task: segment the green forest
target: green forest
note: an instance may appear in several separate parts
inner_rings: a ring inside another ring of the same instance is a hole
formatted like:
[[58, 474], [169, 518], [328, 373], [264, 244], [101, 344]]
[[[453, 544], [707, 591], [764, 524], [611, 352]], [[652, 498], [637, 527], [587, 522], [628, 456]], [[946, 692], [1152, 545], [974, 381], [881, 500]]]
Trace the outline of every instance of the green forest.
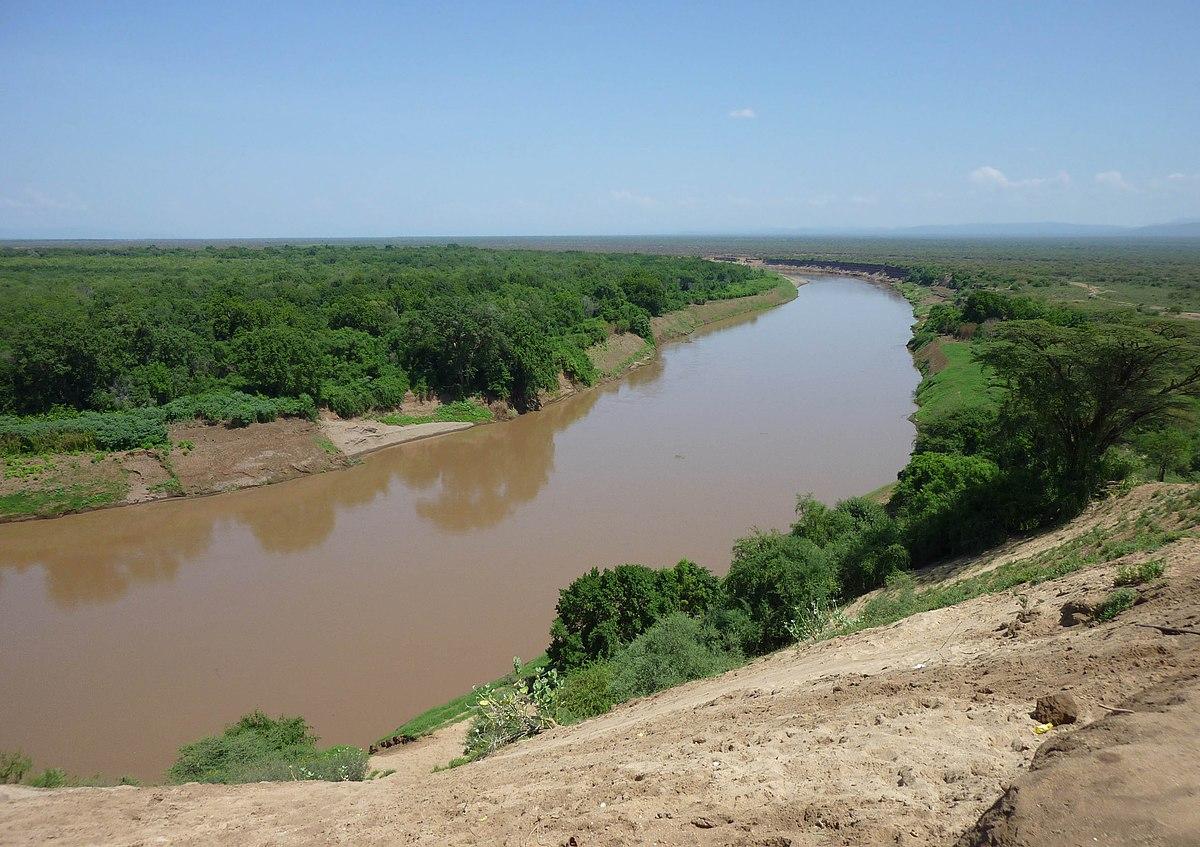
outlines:
[[238, 425], [288, 415], [312, 415], [322, 406], [346, 416], [396, 408], [407, 391], [454, 400], [474, 396], [507, 401], [519, 410], [537, 407], [539, 391], [555, 388], [560, 373], [587, 385], [598, 377], [584, 350], [618, 330], [652, 339], [650, 318], [691, 304], [755, 294], [775, 286], [777, 278], [760, 270], [692, 258], [478, 249], [453, 245], [411, 247], [335, 245], [160, 249], [152, 246], [0, 250], [0, 453], [133, 448], [163, 442], [166, 422], [196, 417]]

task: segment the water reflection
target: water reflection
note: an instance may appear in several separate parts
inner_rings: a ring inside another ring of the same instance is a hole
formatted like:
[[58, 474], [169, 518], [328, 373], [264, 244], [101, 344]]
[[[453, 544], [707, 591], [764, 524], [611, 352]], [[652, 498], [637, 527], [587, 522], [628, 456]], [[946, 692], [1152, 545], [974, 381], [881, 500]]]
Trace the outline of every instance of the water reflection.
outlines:
[[503, 425], [480, 427], [379, 452], [352, 468], [265, 487], [187, 501], [171, 501], [75, 515], [48, 521], [29, 521], [0, 526], [0, 568], [20, 572], [39, 565], [45, 572], [47, 594], [60, 606], [110, 602], [122, 598], [134, 584], [173, 581], [182, 566], [204, 554], [213, 542], [215, 524], [223, 520], [248, 528], [264, 552], [295, 555], [324, 543], [336, 528], [339, 511], [365, 506], [387, 492], [397, 480], [408, 489], [435, 490], [431, 496], [415, 498], [415, 513], [446, 531], [463, 532], [495, 525], [543, 490], [554, 468], [554, 435], [586, 415], [603, 393], [617, 389], [613, 384], [550, 405], [538, 412]]
[[1, 567], [22, 571], [33, 566], [41, 566], [45, 573], [47, 594], [59, 605], [70, 606], [80, 603], [105, 602], [120, 599], [134, 584], [168, 581], [174, 578], [183, 564], [204, 552], [212, 542], [212, 520], [187, 520], [169, 511], [157, 509], [126, 509], [119, 516], [113, 509], [51, 521], [27, 521], [3, 527]]
[[476, 428], [455, 439], [437, 439], [408, 451], [399, 452], [387, 462], [409, 487], [423, 490], [436, 489], [432, 495], [416, 499], [415, 513], [446, 531], [460, 533], [494, 526], [512, 514], [519, 506], [532, 500], [546, 486], [554, 467], [554, 435], [589, 413], [602, 392], [616, 390], [610, 385], [545, 407], [538, 412], [505, 424]]

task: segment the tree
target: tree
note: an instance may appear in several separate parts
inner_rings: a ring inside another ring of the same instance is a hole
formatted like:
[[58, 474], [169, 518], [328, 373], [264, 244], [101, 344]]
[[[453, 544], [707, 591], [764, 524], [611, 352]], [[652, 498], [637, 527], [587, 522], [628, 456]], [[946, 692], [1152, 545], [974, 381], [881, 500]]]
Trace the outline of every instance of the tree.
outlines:
[[243, 379], [249, 389], [274, 396], [297, 396], [304, 393], [317, 394], [324, 362], [321, 350], [311, 334], [297, 328], [282, 326], [274, 326], [240, 334], [231, 345], [231, 360], [233, 371]]
[[996, 382], [1007, 391], [1001, 414], [1012, 430], [1026, 430], [1045, 453], [1042, 457], [1061, 493], [1076, 509], [1082, 507], [1101, 483], [1104, 453], [1139, 429], [1157, 427], [1187, 404], [1187, 397], [1200, 395], [1200, 346], [1195, 329], [1167, 322], [1141, 324], [1115, 323], [1091, 323], [1076, 327], [1056, 326], [1041, 320], [1015, 321], [997, 327], [992, 338], [975, 353], [979, 361], [993, 370]]
[[1191, 458], [1193, 447], [1192, 439], [1184, 432], [1177, 428], [1163, 428], [1144, 433], [1135, 440], [1135, 445], [1154, 465], [1158, 470], [1158, 481], [1163, 482], [1168, 472], [1181, 470], [1187, 466]]
[[551, 642], [547, 652], [552, 664], [560, 671], [570, 670], [597, 659], [605, 659], [648, 629], [658, 620], [668, 614], [679, 611], [699, 617], [705, 614], [718, 595], [716, 579], [708, 571], [689, 561], [683, 560], [674, 567], [659, 571], [638, 564], [623, 564], [611, 570], [592, 569], [561, 591], [557, 607], [558, 614], [551, 628]]
[[995, 463], [982, 457], [934, 453], [916, 454], [900, 474], [889, 505], [900, 525], [906, 546], [914, 562], [921, 563], [946, 555], [983, 547], [1002, 538], [1005, 530], [1004, 522], [994, 503], [996, 485], [1000, 478], [1000, 470]]
[[807, 538], [773, 532], [756, 532], [735, 542], [732, 563], [724, 582], [725, 593], [734, 606], [745, 611], [757, 626], [758, 634], [750, 648], [755, 652], [766, 652], [790, 643], [788, 626], [800, 610], [807, 610], [814, 605], [824, 608], [837, 595], [838, 587], [836, 566], [827, 553]]

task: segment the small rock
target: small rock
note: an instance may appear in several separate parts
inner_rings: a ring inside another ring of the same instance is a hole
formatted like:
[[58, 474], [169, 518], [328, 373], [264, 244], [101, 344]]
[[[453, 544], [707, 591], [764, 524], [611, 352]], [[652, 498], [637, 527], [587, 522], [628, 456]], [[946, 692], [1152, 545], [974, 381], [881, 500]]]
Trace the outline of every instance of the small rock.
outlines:
[[902, 787], [910, 787], [915, 785], [917, 781], [916, 775], [912, 767], [906, 767], [900, 769], [898, 773], [898, 785]]
[[955, 766], [946, 769], [943, 774], [943, 779], [946, 784], [962, 781], [968, 778], [968, 772], [964, 768]]
[[1023, 752], [1029, 750], [1029, 743], [1022, 738], [1014, 738], [1011, 743], [1010, 747], [1015, 752]]
[[705, 829], [714, 828], [717, 823], [706, 817], [697, 817], [691, 821], [692, 825], [698, 828]]
[[1071, 695], [1066, 693], [1060, 693], [1039, 698], [1035, 708], [1031, 714], [1032, 718], [1040, 723], [1051, 723], [1055, 725], [1061, 725], [1073, 723], [1077, 720], [1080, 713], [1080, 709], [1077, 703]]

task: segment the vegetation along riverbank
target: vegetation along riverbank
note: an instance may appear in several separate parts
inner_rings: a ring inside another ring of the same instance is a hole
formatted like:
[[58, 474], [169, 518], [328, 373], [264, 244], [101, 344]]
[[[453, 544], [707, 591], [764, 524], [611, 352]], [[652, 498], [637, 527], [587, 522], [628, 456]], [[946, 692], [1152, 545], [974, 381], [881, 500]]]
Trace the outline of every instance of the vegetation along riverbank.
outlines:
[[0, 250], [3, 322], [0, 327], [0, 521], [165, 498], [215, 493], [343, 467], [361, 453], [521, 413], [619, 375], [652, 355], [657, 345], [708, 323], [777, 305], [795, 296], [795, 285], [773, 272], [690, 258], [484, 250], [451, 246], [408, 248], [338, 246], [160, 250], [152, 248]]
[[[262, 844], [284, 823], [268, 810], [308, 798], [326, 809], [305, 827], [330, 819], [367, 841], [398, 825], [447, 843], [513, 839], [536, 830], [557, 842], [651, 830], [672, 844], [688, 833], [715, 833], [723, 844], [748, 831], [789, 839], [801, 830], [845, 833], [837, 843], [985, 843], [1013, 820], [1048, 816], [1084, 774], [1089, 780], [1128, 732], [1148, 746], [1143, 762], [1186, 743], [1191, 730], [1176, 706], [1196, 697], [1196, 546], [1200, 533], [1200, 491], [1195, 483], [1195, 402], [1200, 390], [1200, 340], [1195, 322], [1164, 309], [1091, 310], [1002, 285], [967, 284], [913, 267], [895, 284], [914, 305], [913, 353], [923, 370], [914, 453], [891, 490], [828, 505], [801, 494], [790, 528], [753, 531], [733, 543], [733, 564], [723, 578], [686, 559], [666, 568], [602, 562], [561, 590], [545, 655], [396, 729], [367, 749], [319, 746], [302, 719], [249, 714], [219, 734], [182, 747], [169, 780], [235, 783], [268, 779], [289, 785], [169, 787], [174, 811], [153, 819], [165, 834], [186, 828], [198, 814]], [[89, 810], [78, 839], [122, 831], [152, 789], [50, 795], [9, 787], [8, 818], [34, 837], [69, 808]], [[60, 773], [32, 775], [26, 761], [11, 756], [24, 781], [47, 786], [71, 781]], [[538, 795], [520, 813], [506, 811], [516, 790]], [[423, 800], [396, 812], [395, 792]], [[256, 802], [269, 811], [251, 821], [243, 810]], [[628, 349], [606, 351], [615, 362], [629, 358]], [[1049, 754], [1033, 753], [1048, 735]]]
[[[925, 377], [916, 392], [918, 433], [913, 457], [892, 487], [831, 506], [801, 497], [791, 533], [755, 533], [735, 543], [732, 571], [722, 580], [688, 561], [661, 572], [635, 564], [593, 571], [563, 590], [548, 652], [552, 683], [558, 686], [553, 720], [572, 722], [632, 697], [720, 671], [794, 641], [892, 621], [907, 614], [1036, 581], [1092, 562], [1095, 551], [1054, 561], [913, 599], [910, 571], [984, 548], [1014, 535], [1045, 529], [1074, 516], [1109, 486], [1156, 479], [1192, 480], [1200, 467], [1195, 413], [1200, 385], [1200, 337], [1193, 322], [1164, 306], [1114, 311], [1038, 296], [1037, 286], [997, 285], [1004, 277], [978, 271], [958, 279], [946, 268], [809, 258], [721, 256], [721, 260], [807, 273], [844, 273], [897, 288], [913, 305], [916, 322], [910, 348]], [[472, 716], [502, 724], [499, 734], [537, 731], [512, 716], [538, 708], [531, 687], [510, 676], [411, 720], [377, 742], [377, 747], [410, 741], [453, 720]], [[1157, 549], [1180, 528], [1096, 540], [1101, 549]], [[506, 691], [525, 705], [504, 704], [508, 719], [478, 705], [503, 703], [493, 692]], [[887, 587], [864, 612], [855, 599]], [[491, 748], [467, 743], [463, 762]]]

